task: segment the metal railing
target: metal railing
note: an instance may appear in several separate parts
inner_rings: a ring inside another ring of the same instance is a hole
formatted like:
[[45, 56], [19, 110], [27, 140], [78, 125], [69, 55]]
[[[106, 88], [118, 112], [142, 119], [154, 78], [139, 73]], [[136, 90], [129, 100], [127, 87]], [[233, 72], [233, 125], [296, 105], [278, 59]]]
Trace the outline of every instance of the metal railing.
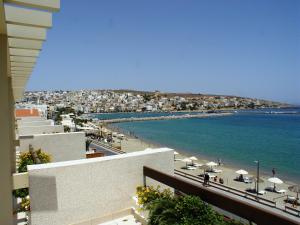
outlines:
[[[239, 190], [235, 188], [230, 187], [226, 185], [221, 184], [213, 181], [210, 181], [210, 186], [211, 186], [217, 189], [231, 193], [254, 201], [271, 207], [276, 207], [276, 202], [263, 198], [260, 197], [254, 194], [244, 191]], [[203, 183], [203, 178], [180, 171], [175, 169], [174, 174], [192, 180], [199, 183]]]
[[148, 167], [144, 167], [143, 170], [145, 184], [146, 186], [146, 176], [184, 193], [187, 194], [198, 196], [204, 201], [217, 207], [221, 209], [234, 214], [251, 222], [258, 224], [267, 225], [271, 224], [292, 225], [299, 224], [300, 220], [294, 219], [283, 214], [281, 214], [269, 209], [267, 209], [254, 203], [250, 203], [246, 201], [237, 198], [231, 197], [225, 194], [210, 189], [206, 187], [195, 184], [178, 177], [161, 172]]
[[117, 148], [113, 147], [113, 146], [97, 140], [91, 139], [92, 141], [91, 143], [95, 144], [101, 147], [103, 147], [109, 149], [109, 150], [114, 152], [118, 154], [122, 154], [127, 153]]

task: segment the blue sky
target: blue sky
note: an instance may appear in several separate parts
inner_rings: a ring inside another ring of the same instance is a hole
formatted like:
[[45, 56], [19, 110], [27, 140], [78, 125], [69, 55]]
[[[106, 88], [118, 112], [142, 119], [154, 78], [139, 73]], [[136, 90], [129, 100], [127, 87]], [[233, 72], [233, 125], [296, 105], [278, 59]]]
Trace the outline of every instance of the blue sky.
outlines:
[[263, 98], [300, 104], [300, 1], [296, 0], [153, 0], [91, 0], [85, 1], [61, 0], [61, 11], [54, 14], [53, 28], [48, 32], [48, 36], [35, 69], [28, 85], [27, 90], [44, 90], [115, 89], [158, 90], [164, 91], [224, 94]]

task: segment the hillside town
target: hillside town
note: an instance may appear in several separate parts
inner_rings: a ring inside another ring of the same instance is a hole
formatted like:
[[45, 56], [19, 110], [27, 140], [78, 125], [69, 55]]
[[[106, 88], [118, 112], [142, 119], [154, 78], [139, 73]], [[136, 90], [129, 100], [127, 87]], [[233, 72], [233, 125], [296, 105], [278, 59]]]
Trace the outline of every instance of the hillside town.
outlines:
[[234, 96], [209, 95], [195, 94], [163, 93], [158, 91], [154, 92], [146, 92], [111, 90], [82, 90], [78, 91], [32, 91], [26, 92], [21, 103], [40, 105], [48, 105], [48, 110], [53, 111], [59, 108], [71, 107], [77, 112], [88, 113], [123, 112], [142, 112], [146, 111], [150, 112], [163, 111], [197, 111], [208, 110], [231, 109], [244, 109], [267, 108], [271, 108], [286, 107], [287, 105], [276, 102], [250, 98], [246, 98]]

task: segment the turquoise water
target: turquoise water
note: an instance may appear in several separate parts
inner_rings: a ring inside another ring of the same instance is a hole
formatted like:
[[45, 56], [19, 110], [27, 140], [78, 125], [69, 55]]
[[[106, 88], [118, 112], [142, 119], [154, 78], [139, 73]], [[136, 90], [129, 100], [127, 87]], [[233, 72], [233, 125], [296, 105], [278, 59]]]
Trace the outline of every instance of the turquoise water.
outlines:
[[[300, 182], [300, 108], [296, 110], [299, 114], [295, 113], [295, 110], [288, 114], [268, 114], [264, 111], [256, 111], [240, 112], [231, 116], [204, 118], [198, 118], [175, 120], [149, 121], [137, 122], [126, 122], [113, 125], [125, 130], [133, 132], [142, 139], [179, 150], [186, 151], [192, 154], [202, 156], [209, 159], [216, 160], [220, 157], [225, 164], [235, 167], [240, 167], [250, 170], [255, 170], [255, 165], [254, 160], [260, 160], [261, 167], [264, 173], [271, 174], [272, 168], [275, 168], [278, 176], [284, 179]], [[117, 117], [123, 117], [121, 113]]]

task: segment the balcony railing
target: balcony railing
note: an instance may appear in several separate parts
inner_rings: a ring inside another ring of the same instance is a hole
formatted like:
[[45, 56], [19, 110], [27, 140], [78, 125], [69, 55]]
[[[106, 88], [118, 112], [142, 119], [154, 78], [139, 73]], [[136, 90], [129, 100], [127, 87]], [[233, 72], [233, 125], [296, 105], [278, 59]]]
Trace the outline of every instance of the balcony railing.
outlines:
[[287, 225], [294, 225], [299, 224], [300, 221], [292, 218], [288, 216], [263, 207], [257, 204], [248, 202], [239, 198], [235, 198], [208, 188], [203, 186], [192, 183], [180, 178], [152, 169], [148, 167], [144, 167], [143, 169], [145, 184], [146, 186], [146, 177], [148, 177], [186, 194], [198, 196], [204, 201], [221, 209], [234, 214], [251, 222], [262, 225], [276, 224]]

